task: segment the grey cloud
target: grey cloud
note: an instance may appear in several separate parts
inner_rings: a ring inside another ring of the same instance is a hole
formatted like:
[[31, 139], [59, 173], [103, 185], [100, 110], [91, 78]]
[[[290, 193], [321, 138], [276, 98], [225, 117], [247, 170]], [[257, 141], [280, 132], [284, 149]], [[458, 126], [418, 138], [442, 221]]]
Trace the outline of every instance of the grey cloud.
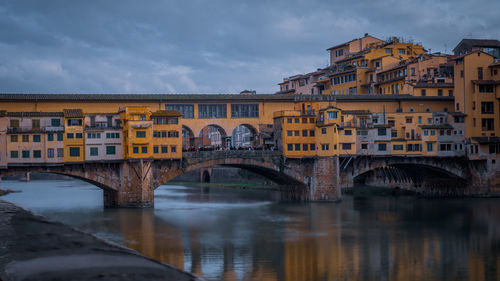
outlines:
[[328, 60], [326, 48], [362, 35], [367, 32], [381, 38], [395, 35], [413, 39], [434, 51], [444, 51], [445, 43], [448, 52], [463, 38], [471, 33], [474, 37], [500, 38], [500, 18], [496, 14], [500, 7], [500, 3], [482, 0], [474, 1], [459, 0], [433, 1], [382, 1], [281, 0], [271, 1], [217, 0], [155, 1], [143, 2], [128, 0], [117, 1], [5, 0], [0, 3], [0, 92], [94, 92], [203, 93], [237, 92], [246, 89], [254, 89], [261, 93], [272, 93], [278, 89], [277, 84], [285, 76], [311, 71], [325, 66]]

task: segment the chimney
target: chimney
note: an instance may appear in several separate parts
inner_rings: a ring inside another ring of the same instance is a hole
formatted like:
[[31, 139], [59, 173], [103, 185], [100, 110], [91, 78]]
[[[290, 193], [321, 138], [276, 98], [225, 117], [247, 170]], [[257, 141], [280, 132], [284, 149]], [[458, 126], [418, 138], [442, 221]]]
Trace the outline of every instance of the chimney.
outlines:
[[368, 35], [368, 33], [366, 33], [365, 32], [364, 37], [367, 37]]

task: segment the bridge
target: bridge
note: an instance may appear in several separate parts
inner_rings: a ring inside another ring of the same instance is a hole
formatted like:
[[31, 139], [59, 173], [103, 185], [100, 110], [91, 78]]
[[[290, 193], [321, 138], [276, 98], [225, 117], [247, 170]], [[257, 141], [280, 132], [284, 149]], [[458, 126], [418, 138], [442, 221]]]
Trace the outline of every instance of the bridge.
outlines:
[[6, 169], [0, 170], [0, 177], [29, 172], [55, 173], [80, 179], [104, 189], [104, 207], [154, 207], [154, 190], [160, 186], [182, 174], [198, 169], [210, 174], [210, 168], [216, 166], [230, 166], [248, 170], [268, 178], [277, 183], [283, 199], [305, 201], [337, 201], [341, 199], [341, 188], [352, 187], [356, 184], [376, 184], [402, 188], [428, 194], [450, 195], [478, 194], [488, 191], [490, 183], [486, 181], [488, 169], [477, 162], [471, 162], [464, 158], [451, 157], [447, 158], [425, 157], [336, 157], [285, 158], [279, 151], [253, 150], [227, 150], [223, 151], [207, 151], [185, 152], [182, 159], [136, 159], [56, 164], [11, 165]]

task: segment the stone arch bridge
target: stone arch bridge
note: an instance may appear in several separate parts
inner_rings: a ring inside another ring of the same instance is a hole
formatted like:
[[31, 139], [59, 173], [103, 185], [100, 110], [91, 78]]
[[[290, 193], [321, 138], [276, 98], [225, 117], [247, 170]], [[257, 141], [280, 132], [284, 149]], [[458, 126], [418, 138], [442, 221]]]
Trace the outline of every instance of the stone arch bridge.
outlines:
[[227, 151], [209, 151], [185, 152], [182, 159], [168, 159], [158, 160], [150, 159], [72, 163], [45, 165], [36, 164], [12, 166], [0, 170], [0, 177], [29, 172], [42, 172], [66, 175], [86, 181], [103, 189], [105, 207], [152, 207], [154, 203], [154, 189], [184, 173], [198, 169], [204, 169], [219, 165], [242, 168], [264, 176], [277, 183], [284, 198], [291, 200], [316, 201], [336, 201], [341, 199], [341, 187], [351, 187], [357, 182], [379, 180], [386, 184], [417, 190], [436, 189], [446, 184], [452, 183], [464, 192], [482, 192], [490, 184], [482, 179], [485, 168], [479, 165], [473, 167], [470, 162], [462, 158], [394, 157], [322, 157], [295, 159], [283, 157], [279, 151], [268, 151], [231, 150]]

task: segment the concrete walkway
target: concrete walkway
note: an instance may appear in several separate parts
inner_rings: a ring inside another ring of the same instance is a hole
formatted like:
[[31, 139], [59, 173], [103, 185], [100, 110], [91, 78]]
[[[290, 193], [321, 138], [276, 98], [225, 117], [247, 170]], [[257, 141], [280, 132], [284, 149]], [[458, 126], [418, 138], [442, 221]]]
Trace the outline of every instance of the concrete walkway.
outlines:
[[204, 280], [198, 277], [145, 257], [134, 251], [127, 248], [109, 243], [92, 235], [84, 233], [62, 224], [34, 214], [10, 203], [0, 200], [0, 280], [4, 281], [19, 280], [172, 280]]

